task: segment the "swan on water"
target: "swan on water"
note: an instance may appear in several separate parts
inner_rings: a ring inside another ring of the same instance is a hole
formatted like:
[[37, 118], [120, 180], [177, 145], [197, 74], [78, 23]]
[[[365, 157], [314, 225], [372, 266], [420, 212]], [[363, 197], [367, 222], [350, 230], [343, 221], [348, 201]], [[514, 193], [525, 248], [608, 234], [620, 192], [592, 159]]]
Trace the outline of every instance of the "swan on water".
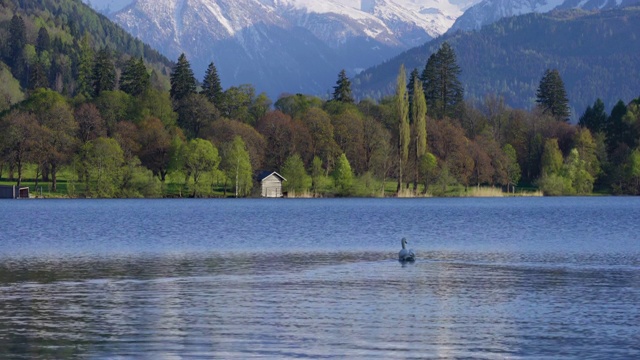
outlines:
[[415, 259], [415, 253], [414, 253], [413, 249], [406, 249], [406, 246], [407, 242], [406, 238], [402, 238], [401, 242], [402, 248], [399, 253], [399, 261], [414, 261]]

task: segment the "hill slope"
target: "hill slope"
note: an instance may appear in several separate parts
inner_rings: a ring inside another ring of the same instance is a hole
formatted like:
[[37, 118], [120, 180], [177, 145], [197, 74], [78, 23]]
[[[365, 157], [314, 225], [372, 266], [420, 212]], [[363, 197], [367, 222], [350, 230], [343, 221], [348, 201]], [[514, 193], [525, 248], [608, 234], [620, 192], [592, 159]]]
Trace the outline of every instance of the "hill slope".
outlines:
[[634, 7], [607, 11], [589, 12], [575, 10], [540, 14], [530, 14], [503, 19], [476, 32], [448, 34], [424, 45], [410, 50], [378, 66], [368, 69], [354, 79], [354, 92], [360, 97], [379, 98], [393, 93], [398, 69], [403, 62], [409, 71], [414, 68], [423, 69], [429, 56], [446, 40], [454, 49], [462, 72], [460, 79], [465, 87], [466, 98], [479, 99], [490, 93], [504, 96], [507, 103], [514, 107], [530, 108], [534, 104], [535, 92], [546, 68], [558, 68], [564, 81], [572, 108], [579, 114], [599, 96], [610, 107], [620, 98], [626, 101], [637, 97], [640, 87], [640, 8]]
[[[88, 44], [94, 51], [106, 47], [112, 51], [116, 65], [121, 65], [130, 57], [143, 57], [147, 66], [155, 70], [154, 82], [157, 87], [168, 88], [168, 77], [172, 64], [166, 57], [134, 37], [104, 16], [97, 13], [79, 0], [45, 0], [35, 1], [1, 0], [0, 5], [0, 48], [2, 52], [1, 59], [10, 66], [13, 74], [20, 82], [22, 86], [26, 88], [36, 64], [41, 65], [46, 73], [48, 86], [60, 92], [70, 95], [74, 94], [82, 43], [84, 38], [88, 39]], [[24, 37], [17, 49], [12, 44], [12, 20], [16, 14], [22, 19], [24, 28]], [[41, 40], [43, 30], [46, 41]]]

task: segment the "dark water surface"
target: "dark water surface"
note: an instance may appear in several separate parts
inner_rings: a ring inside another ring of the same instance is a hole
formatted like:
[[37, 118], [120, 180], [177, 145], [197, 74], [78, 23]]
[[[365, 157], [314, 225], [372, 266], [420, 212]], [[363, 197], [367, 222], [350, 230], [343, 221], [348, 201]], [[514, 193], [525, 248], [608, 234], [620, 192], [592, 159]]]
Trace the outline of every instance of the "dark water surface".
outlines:
[[[0, 201], [0, 359], [160, 359], [335, 358], [386, 359], [393, 358], [472, 359], [640, 359], [640, 198], [589, 198], [263, 200], [92, 200]], [[415, 263], [403, 266], [396, 259], [401, 237], [406, 237], [419, 256]]]

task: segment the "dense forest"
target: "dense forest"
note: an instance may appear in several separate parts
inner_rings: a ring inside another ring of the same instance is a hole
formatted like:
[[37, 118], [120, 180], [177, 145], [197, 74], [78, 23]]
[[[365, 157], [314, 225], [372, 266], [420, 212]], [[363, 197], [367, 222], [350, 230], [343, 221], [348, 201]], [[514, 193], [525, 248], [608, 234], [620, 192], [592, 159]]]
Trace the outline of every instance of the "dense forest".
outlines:
[[211, 63], [203, 79], [196, 79], [187, 58], [183, 54], [172, 64], [140, 43], [128, 38], [120, 29], [76, 1], [0, 1], [0, 46], [3, 55], [0, 112], [0, 180], [48, 188], [48, 195], [77, 197], [254, 196], [258, 192], [255, 175], [261, 170], [277, 171], [286, 178], [285, 191], [294, 196], [446, 196], [468, 194], [481, 187], [494, 187], [509, 192], [536, 188], [549, 195], [589, 194], [594, 191], [619, 194], [640, 193], [640, 123], [640, 98], [627, 103], [619, 101], [608, 115], [605, 104], [599, 99], [582, 111], [578, 126], [568, 122], [571, 111], [561, 72], [551, 68], [539, 73], [533, 110], [511, 109], [500, 95], [488, 95], [480, 101], [465, 102], [463, 75], [467, 69], [459, 63], [455, 49], [444, 41], [419, 68], [408, 74], [403, 65], [397, 68], [394, 94], [378, 100], [355, 101], [350, 78], [340, 71], [330, 100], [302, 94], [283, 95], [274, 103], [264, 94], [257, 94], [251, 84], [222, 89], [215, 64]]
[[458, 62], [464, 70], [460, 77], [465, 89], [465, 98], [479, 105], [487, 94], [495, 94], [504, 98], [506, 104], [515, 108], [531, 109], [535, 104], [536, 91], [541, 74], [548, 68], [558, 69], [563, 76], [573, 115], [572, 121], [576, 123], [583, 110], [598, 98], [602, 99], [610, 111], [619, 98], [628, 101], [637, 97], [640, 84], [640, 6], [601, 11], [566, 10], [542, 14], [534, 13], [502, 19], [477, 31], [448, 33], [419, 47], [410, 50], [386, 62], [365, 71], [354, 78], [354, 91], [357, 98], [377, 98], [394, 93], [397, 70], [402, 63], [409, 69], [423, 67], [428, 57], [440, 47], [443, 42], [449, 43], [458, 54]]

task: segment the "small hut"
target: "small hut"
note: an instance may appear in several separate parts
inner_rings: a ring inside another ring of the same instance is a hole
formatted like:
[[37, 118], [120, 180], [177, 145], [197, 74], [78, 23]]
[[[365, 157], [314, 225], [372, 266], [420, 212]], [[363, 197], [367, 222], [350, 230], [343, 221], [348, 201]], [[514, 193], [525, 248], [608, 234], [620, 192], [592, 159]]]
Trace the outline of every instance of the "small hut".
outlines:
[[261, 185], [261, 196], [268, 198], [276, 198], [283, 197], [282, 184], [286, 179], [282, 176], [276, 172], [261, 172], [258, 177], [258, 179]]
[[14, 185], [6, 186], [8, 185], [0, 185], [0, 199], [12, 199], [29, 198], [29, 187], [18, 187]]

